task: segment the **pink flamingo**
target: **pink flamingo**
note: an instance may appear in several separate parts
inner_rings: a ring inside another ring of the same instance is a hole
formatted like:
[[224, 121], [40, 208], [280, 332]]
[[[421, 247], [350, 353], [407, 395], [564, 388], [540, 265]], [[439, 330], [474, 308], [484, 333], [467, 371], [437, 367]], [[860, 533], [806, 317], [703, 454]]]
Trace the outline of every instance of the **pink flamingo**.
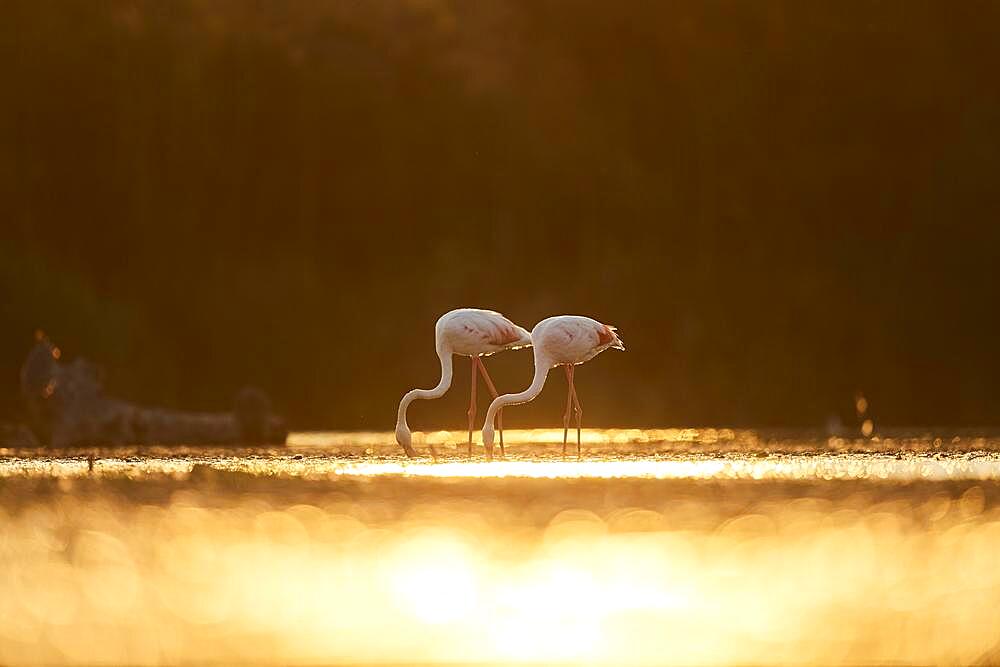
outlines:
[[521, 393], [507, 394], [494, 399], [488, 409], [483, 430], [483, 442], [488, 457], [492, 458], [494, 429], [493, 417], [506, 406], [530, 402], [541, 392], [550, 369], [560, 365], [565, 367], [568, 384], [567, 406], [563, 421], [564, 425], [563, 455], [565, 455], [571, 409], [575, 412], [577, 431], [577, 455], [580, 456], [582, 411], [574, 387], [574, 368], [607, 349], [612, 348], [624, 351], [625, 347], [615, 328], [584, 316], [563, 315], [545, 319], [538, 323], [531, 332], [534, 355], [535, 372], [531, 385]]
[[[441, 379], [432, 390], [415, 389], [406, 393], [399, 404], [396, 428], [396, 439], [409, 457], [416, 456], [411, 444], [411, 433], [406, 420], [406, 414], [409, 404], [416, 399], [436, 399], [445, 394], [452, 382], [452, 354], [470, 356], [472, 373], [471, 398], [468, 412], [469, 434], [469, 453], [471, 457], [473, 426], [476, 414], [477, 371], [481, 373], [493, 398], [497, 397], [497, 392], [481, 358], [502, 351], [532, 346], [530, 335], [526, 329], [516, 325], [499, 313], [488, 310], [465, 308], [450, 311], [439, 318], [435, 328], [435, 347], [441, 363]], [[503, 453], [502, 422], [498, 421], [501, 431], [500, 447]]]

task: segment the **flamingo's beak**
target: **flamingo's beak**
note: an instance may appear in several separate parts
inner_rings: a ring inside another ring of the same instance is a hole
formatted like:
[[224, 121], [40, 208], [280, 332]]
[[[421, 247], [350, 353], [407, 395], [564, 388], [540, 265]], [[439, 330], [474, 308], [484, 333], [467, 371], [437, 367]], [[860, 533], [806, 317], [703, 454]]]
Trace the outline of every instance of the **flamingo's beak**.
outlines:
[[488, 427], [483, 429], [483, 443], [487, 460], [492, 462], [493, 458], [493, 439], [494, 433], [492, 429]]
[[411, 434], [407, 431], [401, 429], [397, 429], [396, 436], [397, 441], [402, 447], [408, 458], [415, 458], [416, 453], [411, 444]]

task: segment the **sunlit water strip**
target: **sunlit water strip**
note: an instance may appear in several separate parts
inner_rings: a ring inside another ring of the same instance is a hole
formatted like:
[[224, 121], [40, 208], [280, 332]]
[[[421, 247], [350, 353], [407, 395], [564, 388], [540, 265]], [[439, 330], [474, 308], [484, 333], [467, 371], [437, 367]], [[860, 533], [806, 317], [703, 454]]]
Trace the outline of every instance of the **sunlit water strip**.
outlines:
[[[582, 429], [582, 445], [590, 450], [611, 451], [648, 451], [692, 449], [762, 451], [774, 448], [816, 451], [949, 451], [1000, 450], [1000, 433], [982, 429], [945, 430], [939, 429], [893, 429], [878, 433], [871, 437], [862, 437], [860, 433], [833, 435], [783, 429], [766, 430], [715, 428], [607, 428], [603, 429]], [[290, 433], [286, 443], [292, 447], [354, 452], [367, 449], [371, 453], [400, 453], [391, 431], [317, 431]], [[516, 450], [520, 447], [559, 446], [563, 443], [564, 429], [506, 429], [504, 433], [505, 443]], [[467, 447], [467, 431], [439, 430], [413, 433], [413, 444], [417, 449], [441, 448], [459, 451]], [[478, 431], [474, 436], [474, 451], [481, 451], [481, 439]], [[570, 441], [575, 443], [575, 432], [570, 431]]]
[[422, 456], [411, 460], [404, 457], [390, 432], [348, 432], [292, 433], [287, 446], [258, 449], [137, 447], [65, 452], [46, 450], [0, 450], [0, 477], [114, 477], [135, 478], [152, 475], [188, 476], [199, 466], [216, 470], [271, 477], [317, 479], [364, 477], [579, 479], [802, 480], [880, 480], [895, 481], [1000, 480], [1000, 440], [992, 437], [938, 437], [926, 434], [898, 434], [893, 437], [858, 439], [806, 437], [766, 437], [757, 432], [722, 429], [585, 429], [582, 455], [578, 460], [572, 445], [568, 457], [561, 457], [562, 429], [507, 430], [507, 458], [488, 462], [478, 441], [468, 457], [466, 433], [444, 431], [414, 434], [414, 442]]
[[859, 454], [834, 456], [816, 455], [810, 456], [796, 455], [759, 459], [716, 458], [693, 460], [575, 461], [544, 462], [540, 461], [515, 461], [421, 464], [379, 463], [351, 463], [335, 465], [334, 474], [370, 476], [385, 475], [462, 478], [479, 478], [506, 477], [547, 479], [570, 478], [619, 478], [737, 480], [803, 480], [866, 479], [899, 481], [912, 480], [977, 480], [1000, 479], [1000, 460], [992, 456], [984, 456], [973, 459], [944, 459], [928, 460], [922, 457], [899, 459]]
[[[757, 440], [758, 436], [755, 431], [711, 428], [660, 428], [650, 429], [628, 428], [611, 428], [607, 429], [583, 429], [582, 442], [587, 445], [622, 445], [633, 446], [654, 443], [670, 443], [679, 442], [708, 444], [739, 441], [744, 443]], [[387, 446], [392, 449], [398, 449], [391, 431], [315, 431], [290, 433], [286, 444], [292, 446], [333, 448], [358, 446], [376, 448]], [[504, 434], [505, 442], [510, 445], [562, 444], [563, 429], [505, 429]], [[427, 446], [462, 446], [468, 436], [464, 431], [439, 430], [413, 433], [413, 444], [418, 447]], [[474, 440], [477, 446], [482, 442], [477, 432]]]
[[345, 461], [328, 455], [297, 459], [289, 455], [261, 457], [229, 456], [203, 456], [195, 459], [153, 457], [137, 459], [99, 458], [94, 460], [61, 458], [0, 458], [0, 477], [66, 478], [95, 477], [135, 478], [154, 475], [187, 476], [198, 466], [224, 471], [271, 477], [313, 479], [385, 476], [423, 478], [628, 479], [813, 481], [817, 480], [928, 481], [1000, 479], [1000, 456], [983, 453], [976, 455], [930, 457], [919, 455], [900, 457], [867, 454], [813, 455], [774, 455], [762, 458], [729, 456], [618, 460], [583, 460], [423, 461]]

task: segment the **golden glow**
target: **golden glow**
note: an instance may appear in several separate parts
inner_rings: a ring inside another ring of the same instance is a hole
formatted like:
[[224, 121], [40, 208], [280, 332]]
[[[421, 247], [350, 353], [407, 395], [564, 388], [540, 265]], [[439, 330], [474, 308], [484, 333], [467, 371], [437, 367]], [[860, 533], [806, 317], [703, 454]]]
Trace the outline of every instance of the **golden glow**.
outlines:
[[[694, 454], [657, 457], [638, 447], [630, 460], [621, 455], [577, 462], [514, 444], [508, 462], [420, 461], [332, 456], [310, 445], [261, 455], [148, 456], [139, 460], [99, 457], [90, 477], [84, 457], [11, 456], [0, 460], [0, 664], [157, 664], [187, 662], [286, 664], [445, 663], [766, 664], [970, 663], [994, 647], [1000, 616], [1000, 509], [996, 505], [997, 457], [977, 452], [896, 456], [850, 453], [763, 455]], [[605, 443], [613, 434], [587, 433]]]
[[475, 555], [458, 536], [446, 531], [424, 530], [410, 536], [393, 550], [382, 563], [383, 572], [392, 590], [394, 603], [406, 613], [425, 623], [433, 625], [461, 621], [474, 611], [478, 600], [478, 574]]

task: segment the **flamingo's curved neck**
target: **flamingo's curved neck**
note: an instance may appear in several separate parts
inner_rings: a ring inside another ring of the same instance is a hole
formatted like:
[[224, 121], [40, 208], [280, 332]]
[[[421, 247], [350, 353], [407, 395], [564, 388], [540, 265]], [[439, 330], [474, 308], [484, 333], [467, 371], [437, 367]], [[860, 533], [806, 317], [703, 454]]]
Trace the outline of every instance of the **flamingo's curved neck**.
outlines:
[[415, 400], [420, 399], [428, 400], [438, 398], [445, 394], [451, 385], [453, 374], [452, 351], [443, 347], [438, 347], [437, 351], [441, 365], [441, 376], [437, 385], [431, 389], [414, 389], [405, 394], [399, 404], [396, 427], [397, 432], [403, 431], [408, 434], [409, 430], [406, 418], [407, 407]]
[[534, 357], [535, 368], [532, 383], [524, 390], [518, 393], [502, 395], [493, 400], [487, 411], [483, 432], [483, 440], [488, 452], [492, 450], [494, 416], [504, 406], [526, 403], [534, 399], [543, 389], [551, 364], [540, 352], [536, 346]]

